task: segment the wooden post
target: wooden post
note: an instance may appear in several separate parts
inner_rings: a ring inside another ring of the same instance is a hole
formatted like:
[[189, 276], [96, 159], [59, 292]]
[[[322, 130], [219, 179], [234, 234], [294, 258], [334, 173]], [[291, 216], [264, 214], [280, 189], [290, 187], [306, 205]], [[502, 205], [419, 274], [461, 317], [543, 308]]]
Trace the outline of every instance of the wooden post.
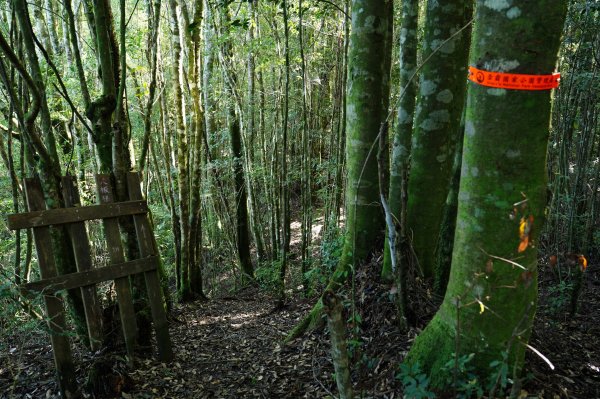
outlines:
[[327, 314], [327, 322], [330, 334], [332, 359], [336, 376], [336, 382], [340, 399], [353, 399], [352, 383], [350, 375], [350, 369], [345, 334], [346, 326], [342, 316], [342, 305], [339, 299], [332, 290], [327, 290], [323, 295], [323, 301], [324, 309]]
[[[158, 272], [158, 270], [152, 270], [144, 273], [148, 296], [151, 309], [158, 347], [159, 357], [162, 361], [167, 362], [172, 360], [174, 356], [172, 350], [162, 292]], [[141, 258], [153, 257], [157, 255], [154, 245], [153, 234], [146, 214], [133, 215], [140, 254]], [[143, 200], [140, 185], [140, 181], [138, 173], [128, 173], [127, 178], [128, 189], [130, 200]]]
[[[95, 352], [101, 348], [103, 339], [101, 309], [94, 284], [80, 288], [83, 301], [90, 342], [90, 348]], [[90, 246], [84, 222], [79, 222], [66, 225], [72, 245], [77, 268], [78, 272], [90, 270], [93, 268], [90, 251]], [[73, 176], [62, 176], [62, 190], [66, 208], [81, 206], [80, 200]]]
[[[132, 362], [137, 339], [137, 326], [130, 285], [128, 276], [115, 279], [115, 285], [123, 332], [130, 363]], [[118, 222], [118, 218], [105, 218], [103, 222], [110, 261], [111, 264], [117, 264], [126, 262], [123, 250]], [[111, 181], [109, 175], [96, 175], [98, 201], [102, 204], [114, 202]]]
[[[75, 396], [77, 389], [77, 385], [69, 341], [66, 332], [66, 322], [62, 302], [56, 295], [43, 295], [48, 319], [47, 323], [51, 334], [51, 340], [61, 396], [65, 398], [70, 398]], [[52, 246], [52, 240], [49, 226], [33, 228], [33, 232], [41, 275], [42, 279], [56, 277], [57, 273]], [[30, 211], [37, 211], [45, 209], [44, 199], [40, 182], [38, 178], [25, 178], [26, 200]]]

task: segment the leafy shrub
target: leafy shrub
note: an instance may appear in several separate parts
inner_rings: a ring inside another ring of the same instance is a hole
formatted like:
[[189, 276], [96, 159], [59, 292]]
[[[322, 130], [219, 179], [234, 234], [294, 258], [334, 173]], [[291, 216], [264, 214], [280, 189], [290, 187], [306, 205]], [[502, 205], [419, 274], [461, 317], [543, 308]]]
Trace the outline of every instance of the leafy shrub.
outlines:
[[320, 264], [318, 264], [305, 273], [304, 277], [308, 284], [311, 292], [320, 292], [328, 282], [329, 278], [335, 269], [340, 258], [343, 247], [344, 237], [339, 229], [334, 229], [325, 236], [321, 242], [320, 251], [321, 257]]
[[448, 376], [446, 381], [447, 387], [453, 387], [456, 394], [456, 398], [465, 399], [471, 398], [475, 395], [478, 399], [483, 396], [483, 388], [480, 380], [475, 372], [475, 366], [471, 363], [475, 356], [474, 352], [469, 354], [456, 357], [454, 353], [451, 359], [444, 366], [441, 371], [443, 374]]
[[277, 260], [272, 261], [274, 262], [260, 264], [255, 270], [255, 277], [257, 282], [262, 290], [269, 292], [276, 292], [279, 287], [279, 278], [281, 267], [281, 261]]
[[489, 382], [486, 388], [490, 391], [504, 392], [506, 389], [510, 380], [508, 377], [508, 352], [503, 350], [502, 355], [502, 360], [495, 360], [490, 363], [491, 372], [489, 378]]
[[571, 294], [573, 290], [573, 283], [564, 280], [555, 285], [548, 287], [548, 307], [551, 313], [557, 314], [561, 312], [570, 302]]
[[435, 394], [428, 390], [430, 381], [429, 377], [424, 373], [421, 372], [418, 362], [413, 365], [403, 363], [399, 365], [400, 372], [395, 377], [402, 382], [404, 389], [403, 388], [405, 398], [417, 399], [430, 398], [435, 398]]

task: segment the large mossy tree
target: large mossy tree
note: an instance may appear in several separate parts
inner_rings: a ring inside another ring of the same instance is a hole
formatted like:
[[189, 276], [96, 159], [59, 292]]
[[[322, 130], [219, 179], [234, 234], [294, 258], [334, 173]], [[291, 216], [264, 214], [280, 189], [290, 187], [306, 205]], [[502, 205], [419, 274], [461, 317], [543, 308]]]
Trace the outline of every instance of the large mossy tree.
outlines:
[[[407, 358], [410, 364], [418, 363], [432, 378], [432, 383], [440, 388], [448, 380], [442, 367], [455, 356], [474, 353], [474, 364], [481, 375], [487, 374], [491, 360], [501, 360], [506, 352], [509, 371], [521, 369], [536, 307], [537, 287], [537, 250], [534, 245], [543, 223], [546, 203], [546, 153], [548, 141], [550, 112], [550, 91], [527, 91], [492, 88], [470, 83], [468, 90], [463, 158], [456, 234], [450, 279], [443, 304], [431, 322], [416, 340]], [[548, 75], [554, 70], [566, 5], [563, 1], [528, 2], [524, 1], [477, 1], [470, 65], [482, 70], [518, 74]]]

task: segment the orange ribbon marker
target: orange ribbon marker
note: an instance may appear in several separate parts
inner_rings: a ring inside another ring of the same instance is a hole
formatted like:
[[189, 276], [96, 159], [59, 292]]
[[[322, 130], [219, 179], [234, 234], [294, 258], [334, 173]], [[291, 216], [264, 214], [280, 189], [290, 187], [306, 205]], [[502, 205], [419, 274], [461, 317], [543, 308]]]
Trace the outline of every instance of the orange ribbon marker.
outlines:
[[542, 90], [549, 90], [558, 87], [560, 79], [560, 73], [555, 73], [548, 75], [540, 75], [518, 74], [484, 71], [471, 66], [469, 69], [469, 74], [468, 79], [480, 85], [488, 87], [497, 88], [519, 90], [537, 91]]

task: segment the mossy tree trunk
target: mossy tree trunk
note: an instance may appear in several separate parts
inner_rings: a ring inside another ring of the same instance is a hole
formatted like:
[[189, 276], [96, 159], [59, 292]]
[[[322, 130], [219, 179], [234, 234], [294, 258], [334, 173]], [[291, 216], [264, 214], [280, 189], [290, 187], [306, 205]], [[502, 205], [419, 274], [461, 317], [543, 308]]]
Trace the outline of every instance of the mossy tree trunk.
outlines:
[[[408, 363], [418, 363], [431, 376], [433, 385], [442, 386], [445, 378], [441, 368], [455, 353], [463, 354], [476, 353], [473, 362], [479, 373], [485, 374], [491, 360], [501, 360], [503, 350], [508, 352], [509, 369], [521, 369], [535, 311], [537, 288], [537, 250], [532, 245], [519, 254], [521, 217], [528, 221], [524, 226], [534, 243], [543, 224], [546, 190], [546, 153], [549, 131], [550, 91], [525, 91], [490, 88], [471, 83], [469, 87], [465, 123], [465, 135], [456, 234], [450, 279], [443, 304], [432, 321], [417, 338], [407, 358]], [[528, 74], [549, 74], [554, 70], [566, 3], [554, 1], [529, 2], [525, 1], [503, 2], [478, 1], [470, 64], [482, 70]], [[525, 270], [494, 257], [513, 260], [523, 266]], [[527, 227], [531, 219], [534, 223], [532, 231]]]
[[413, 247], [418, 258], [421, 269], [426, 277], [433, 276], [434, 252], [432, 242], [438, 237], [443, 210], [452, 173], [452, 166], [465, 97], [467, 62], [470, 38], [469, 29], [461, 30], [472, 17], [472, 0], [456, 0], [441, 3], [436, 0], [428, 0], [427, 5], [424, 39], [422, 52], [423, 64], [421, 72], [412, 140], [412, 160], [408, 188], [407, 224], [412, 233]]
[[190, 210], [189, 231], [189, 265], [190, 287], [194, 298], [205, 299], [206, 297], [203, 291], [202, 274], [203, 269], [202, 258], [202, 243], [201, 188], [203, 168], [202, 155], [202, 150], [204, 130], [204, 109], [202, 101], [202, 80], [201, 65], [202, 61], [201, 48], [201, 35], [203, 11], [203, 1], [196, 1], [191, 16], [184, 12], [184, 21], [188, 31], [186, 37], [188, 60], [187, 78], [192, 106], [191, 111], [189, 159]]
[[175, 115], [177, 134], [177, 155], [179, 206], [181, 246], [180, 253], [180, 277], [179, 296], [181, 301], [189, 301], [193, 299], [193, 295], [191, 287], [190, 264], [190, 207], [189, 138], [188, 127], [186, 122], [187, 116], [185, 112], [187, 108], [183, 90], [185, 86], [182, 45], [185, 35], [181, 28], [182, 6], [178, 0], [169, 0], [171, 30], [172, 34], [173, 58], [173, 75], [176, 81], [174, 85]]
[[[348, 61], [348, 70], [346, 136], [347, 181], [346, 186], [346, 229], [343, 250], [337, 267], [328, 285], [327, 290], [337, 290], [350, 275], [355, 266], [366, 259], [381, 241], [383, 235], [384, 221], [380, 207], [377, 155], [377, 140], [387, 116], [387, 101], [382, 98], [388, 94], [389, 65], [385, 53], [391, 49], [387, 40], [392, 17], [389, 6], [389, 0], [385, 0], [383, 6], [381, 0], [353, 0], [352, 5], [352, 27], [350, 38]], [[297, 336], [320, 321], [323, 307], [320, 299], [311, 312], [289, 335], [288, 340]]]
[[434, 268], [435, 272], [434, 281], [434, 291], [440, 299], [443, 298], [448, 283], [451, 266], [456, 224], [456, 220], [458, 208], [458, 199], [462, 162], [462, 154], [464, 135], [464, 124], [461, 128], [454, 157], [452, 176], [440, 226], [440, 232], [436, 242]]
[[348, 69], [346, 144], [347, 173], [346, 194], [346, 229], [344, 247], [341, 258], [332, 283], [335, 287], [339, 275], [349, 272], [351, 267], [366, 259], [376, 246], [382, 236], [383, 228], [383, 219], [379, 204], [379, 187], [377, 158], [377, 139], [387, 115], [387, 109], [382, 106], [388, 102], [382, 99], [387, 92], [389, 73], [389, 64], [381, 61], [386, 59], [385, 51], [392, 48], [386, 44], [389, 26], [392, 22], [392, 16], [389, 12], [388, 1], [384, 1], [385, 5], [381, 5], [381, 1], [367, 0], [354, 0], [352, 4], [352, 29], [350, 37]]
[[[414, 112], [416, 91], [417, 86], [414, 77], [416, 71], [417, 53], [417, 33], [419, 4], [417, 0], [406, 0], [402, 2], [401, 15], [401, 26], [399, 36], [399, 52], [400, 74], [399, 86], [401, 91], [397, 112], [397, 118], [393, 136], [390, 172], [389, 202], [390, 211], [395, 220], [399, 224], [400, 236], [404, 236], [407, 192], [408, 171]], [[385, 243], [384, 263], [382, 273], [384, 279], [392, 279], [392, 262], [388, 239]]]
[[152, 1], [148, 0], [146, 6], [148, 21], [148, 33], [147, 37], [148, 47], [147, 57], [150, 71], [150, 82], [148, 88], [148, 98], [144, 108], [145, 112], [143, 117], [144, 133], [141, 146], [140, 155], [138, 161], [138, 169], [143, 172], [146, 164], [148, 152], [150, 145], [150, 137], [152, 130], [152, 115], [156, 92], [157, 82], [158, 39], [160, 28], [160, 22], [161, 0], [156, 0]]

